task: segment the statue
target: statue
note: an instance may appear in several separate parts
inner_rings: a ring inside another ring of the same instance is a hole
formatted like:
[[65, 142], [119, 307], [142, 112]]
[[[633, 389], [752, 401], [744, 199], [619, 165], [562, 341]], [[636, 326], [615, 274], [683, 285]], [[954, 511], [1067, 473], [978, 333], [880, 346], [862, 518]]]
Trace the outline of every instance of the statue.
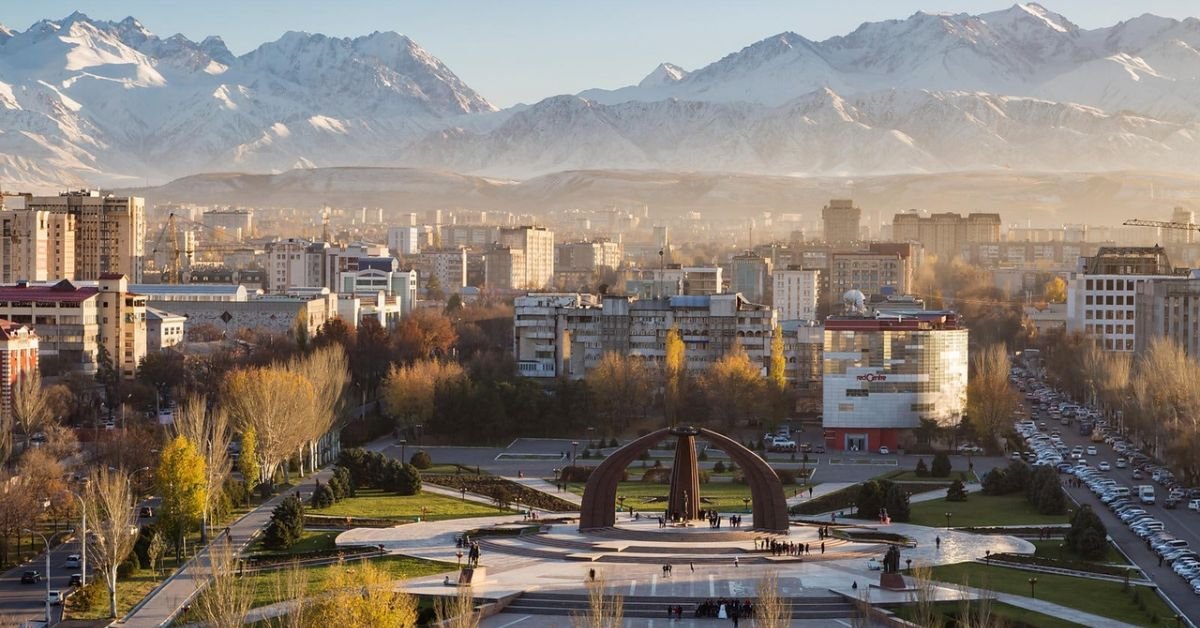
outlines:
[[889, 547], [889, 548], [885, 554], [882, 569], [884, 573], [895, 573], [899, 572], [900, 554], [899, 548], [893, 545]]

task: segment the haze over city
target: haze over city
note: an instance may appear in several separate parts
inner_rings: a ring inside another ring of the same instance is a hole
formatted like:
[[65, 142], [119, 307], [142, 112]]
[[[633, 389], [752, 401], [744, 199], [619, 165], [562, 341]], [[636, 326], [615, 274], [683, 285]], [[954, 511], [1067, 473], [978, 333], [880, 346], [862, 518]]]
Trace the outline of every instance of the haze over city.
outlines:
[[50, 1], [0, 8], [0, 625], [533, 627], [752, 626], [1195, 626], [1200, 617], [1200, 326], [1200, 23], [1190, 2], [811, 2], [511, 3]]

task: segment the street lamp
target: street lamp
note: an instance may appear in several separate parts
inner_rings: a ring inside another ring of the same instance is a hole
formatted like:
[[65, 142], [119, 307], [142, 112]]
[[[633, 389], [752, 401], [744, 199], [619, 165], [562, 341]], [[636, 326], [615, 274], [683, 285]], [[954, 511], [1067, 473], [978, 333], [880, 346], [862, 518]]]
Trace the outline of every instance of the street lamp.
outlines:
[[1036, 599], [1035, 591], [1035, 587], [1039, 579], [1035, 577], [1028, 578], [1031, 590], [1031, 598]]
[[750, 512], [750, 504], [751, 498], [747, 497], [744, 497], [742, 501], [744, 502], [745, 510], [746, 514]]
[[44, 542], [45, 548], [45, 570], [46, 590], [45, 601], [45, 613], [46, 625], [49, 626], [52, 618], [51, 611], [50, 593], [51, 581], [50, 571], [51, 567], [50, 560], [50, 548], [48, 540], [42, 533], [26, 528], [24, 532], [41, 537]]
[[399, 442], [402, 449], [401, 461], [402, 463], [405, 461], [406, 449], [407, 440], [402, 438]]
[[572, 467], [576, 466], [577, 456], [577, 449], [579, 445], [579, 441], [571, 441], [572, 451]]
[[626, 499], [626, 497], [622, 495], [623, 496], [618, 496], [617, 500], [618, 500], [620, 510], [623, 511], [624, 509], [624, 503]]
[[416, 442], [419, 446], [421, 443], [421, 438], [423, 430], [423, 424], [414, 424], [414, 433], [416, 440]]
[[989, 549], [985, 551], [985, 562], [989, 567], [990, 565], [990, 557], [991, 553], [992, 553], [990, 549]]
[[82, 570], [81, 573], [81, 587], [85, 587], [87, 583], [87, 519], [86, 506], [83, 499], [78, 494], [71, 492], [70, 494], [79, 502], [81, 511], [81, 533], [79, 541]]
[[949, 529], [950, 525], [950, 520], [952, 516], [952, 513], [947, 511], [944, 515], [946, 522], [946, 528]]

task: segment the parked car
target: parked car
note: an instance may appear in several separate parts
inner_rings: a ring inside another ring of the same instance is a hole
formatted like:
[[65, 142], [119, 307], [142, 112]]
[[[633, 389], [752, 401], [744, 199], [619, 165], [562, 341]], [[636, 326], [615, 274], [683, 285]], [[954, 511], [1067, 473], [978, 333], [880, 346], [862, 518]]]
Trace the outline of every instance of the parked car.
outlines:
[[139, 512], [139, 518], [150, 518], [154, 516], [153, 509], [147, 506], [141, 508]]
[[75, 573], [70, 576], [69, 586], [82, 586], [82, 574], [78, 573]]
[[887, 455], [891, 452], [887, 446], [881, 446], [879, 449], [879, 453], [882, 455]]

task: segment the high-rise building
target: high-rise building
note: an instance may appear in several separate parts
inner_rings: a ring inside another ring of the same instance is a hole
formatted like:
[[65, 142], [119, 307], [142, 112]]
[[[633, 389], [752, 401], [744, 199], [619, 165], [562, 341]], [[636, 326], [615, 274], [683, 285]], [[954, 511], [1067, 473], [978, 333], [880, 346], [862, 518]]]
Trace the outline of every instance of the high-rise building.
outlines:
[[[1171, 244], [1190, 244], [1195, 242], [1195, 233], [1194, 229], [1164, 229], [1162, 235], [1164, 242]], [[1171, 222], [1186, 224], [1195, 224], [1195, 212], [1182, 207], [1175, 207], [1171, 216]]]
[[495, 245], [489, 249], [485, 256], [485, 286], [499, 290], [521, 290], [527, 285], [525, 267], [525, 253], [524, 249], [500, 245]]
[[223, 210], [212, 210], [202, 213], [201, 223], [214, 230], [218, 230], [224, 233], [228, 241], [240, 241], [253, 235], [253, 211], [248, 209], [227, 209]]
[[75, 219], [72, 214], [43, 211], [22, 210], [18, 211], [0, 211], [0, 282], [11, 283], [18, 281], [50, 281], [62, 278], [73, 278], [75, 273], [74, 253]]
[[960, 424], [966, 403], [968, 376], [968, 333], [953, 312], [923, 312], [894, 316], [832, 316], [825, 320], [823, 363], [823, 423], [827, 448], [840, 450], [875, 451], [882, 445], [894, 449], [903, 444], [905, 433], [921, 426], [921, 420], [930, 420], [945, 428]]
[[771, 265], [769, 260], [752, 252], [734, 256], [732, 260], [732, 271], [731, 292], [740, 293], [748, 300], [755, 303], [763, 303], [768, 298]]
[[30, 211], [43, 211], [58, 214], [70, 214], [74, 219], [74, 279], [96, 280], [105, 274], [121, 274], [140, 283], [143, 270], [146, 230], [143, 199], [139, 197], [118, 197], [91, 190], [81, 190], [45, 197], [24, 195], [24, 209]]
[[916, 242], [921, 244], [925, 251], [944, 259], [951, 259], [964, 255], [970, 244], [1000, 242], [1001, 217], [996, 213], [972, 213], [964, 217], [957, 213], [935, 213], [925, 218], [914, 212], [897, 213], [893, 218], [892, 239], [898, 242]]
[[388, 248], [392, 254], [402, 256], [415, 255], [419, 253], [421, 249], [420, 244], [420, 230], [415, 226], [403, 226], [399, 227], [393, 227], [388, 230], [387, 237], [387, 244]]
[[880, 294], [905, 294], [909, 292], [912, 280], [912, 265], [909, 258], [899, 253], [868, 251], [849, 251], [847, 252], [835, 252], [830, 255], [829, 270], [829, 297], [835, 298], [850, 290], [857, 290], [868, 296]]
[[[512, 274], [513, 288], [523, 290], [541, 290], [551, 285], [554, 273], [555, 248], [553, 232], [544, 227], [530, 226], [508, 227], [500, 229], [498, 244], [511, 250], [519, 249], [524, 253], [520, 256], [520, 268], [514, 263]], [[512, 261], [516, 262], [518, 258], [514, 256]]]
[[852, 199], [833, 199], [822, 209], [822, 217], [825, 241], [831, 243], [844, 243], [861, 241], [860, 233], [861, 209], [855, 206]]
[[6, 425], [14, 425], [12, 407], [14, 389], [20, 380], [39, 368], [39, 340], [37, 335], [28, 325], [18, 324], [8, 320], [0, 319], [0, 416], [7, 421]]
[[1134, 352], [1139, 355], [1144, 354], [1155, 338], [1170, 338], [1194, 360], [1200, 360], [1200, 333], [1194, 321], [1200, 321], [1200, 273], [1194, 272], [1188, 277], [1151, 279], [1135, 285], [1135, 333]]
[[1157, 247], [1101, 247], [1094, 257], [1080, 257], [1076, 271], [1070, 274], [1067, 284], [1067, 331], [1082, 333], [1097, 340], [1099, 346], [1106, 351], [1133, 352], [1137, 343], [1136, 325], [1136, 296], [1141, 285], [1148, 281], [1179, 278], [1182, 274], [1174, 269], [1164, 249]]
[[819, 302], [820, 270], [805, 269], [799, 266], [791, 266], [773, 272], [773, 284], [772, 303], [780, 321], [816, 321]]

